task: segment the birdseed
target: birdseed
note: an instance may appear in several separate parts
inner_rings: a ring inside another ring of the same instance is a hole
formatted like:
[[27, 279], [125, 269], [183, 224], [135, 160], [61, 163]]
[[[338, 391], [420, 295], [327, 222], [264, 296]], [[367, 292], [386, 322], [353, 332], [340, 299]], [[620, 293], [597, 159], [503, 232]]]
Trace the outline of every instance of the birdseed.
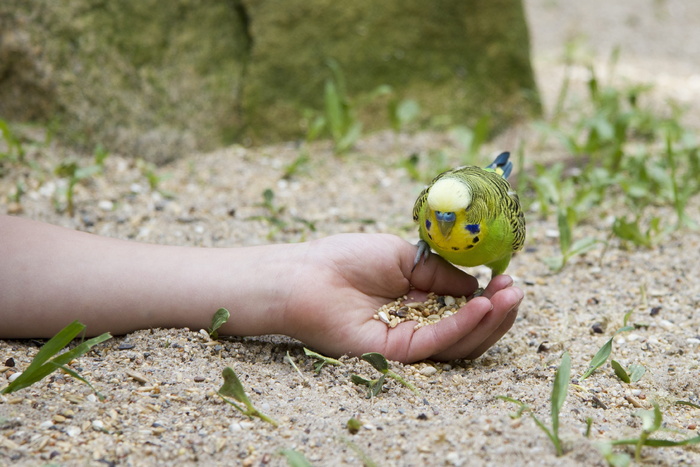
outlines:
[[424, 326], [437, 323], [442, 319], [450, 316], [455, 313], [471, 299], [481, 294], [481, 290], [479, 290], [467, 298], [466, 296], [459, 297], [455, 297], [447, 295], [441, 296], [432, 292], [428, 294], [426, 300], [422, 302], [413, 301], [409, 302], [407, 296], [403, 296], [390, 303], [386, 304], [379, 308], [373, 316], [374, 319], [384, 322], [390, 328], [394, 328], [399, 324], [408, 321], [417, 321], [413, 329], [418, 329]]

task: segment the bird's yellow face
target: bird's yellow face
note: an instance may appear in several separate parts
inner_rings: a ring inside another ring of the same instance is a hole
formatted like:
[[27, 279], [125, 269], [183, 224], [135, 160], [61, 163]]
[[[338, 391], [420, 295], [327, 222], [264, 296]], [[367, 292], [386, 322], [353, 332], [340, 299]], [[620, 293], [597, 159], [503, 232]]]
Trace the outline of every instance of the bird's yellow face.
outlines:
[[437, 181], [430, 189], [426, 202], [426, 211], [422, 226], [433, 246], [443, 250], [455, 252], [473, 248], [480, 242], [479, 235], [482, 231], [482, 225], [468, 223], [467, 212], [472, 202], [472, 197], [469, 186], [458, 180], [451, 178], [444, 178]]

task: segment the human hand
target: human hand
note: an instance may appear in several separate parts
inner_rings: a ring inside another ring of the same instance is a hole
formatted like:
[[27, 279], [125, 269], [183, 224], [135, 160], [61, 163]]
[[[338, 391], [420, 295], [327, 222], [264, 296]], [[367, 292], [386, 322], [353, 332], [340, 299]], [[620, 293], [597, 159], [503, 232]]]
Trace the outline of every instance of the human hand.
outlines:
[[514, 322], [523, 294], [522, 290], [512, 286], [512, 279], [506, 275], [496, 276], [488, 285], [481, 296], [471, 300], [455, 314], [434, 324], [414, 330], [415, 321], [404, 322], [392, 329], [372, 317], [379, 307], [405, 294], [422, 301], [429, 291], [456, 296], [471, 295], [478, 287], [477, 280], [435, 255], [411, 272], [416, 251], [415, 246], [393, 235], [375, 234], [343, 234], [324, 238], [307, 244], [306, 260], [294, 280], [294, 285], [284, 313], [283, 332], [328, 355], [359, 355], [366, 352], [379, 352], [389, 359], [408, 363], [424, 359], [445, 360], [460, 358], [474, 359], [482, 354], [505, 334]]

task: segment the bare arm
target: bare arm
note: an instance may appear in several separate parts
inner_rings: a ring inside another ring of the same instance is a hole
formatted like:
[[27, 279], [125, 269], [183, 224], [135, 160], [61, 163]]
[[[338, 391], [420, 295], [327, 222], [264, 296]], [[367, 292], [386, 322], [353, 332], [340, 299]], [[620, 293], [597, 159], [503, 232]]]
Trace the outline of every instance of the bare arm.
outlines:
[[148, 327], [207, 327], [215, 310], [224, 306], [235, 313], [235, 333], [249, 335], [280, 332], [275, 321], [283, 309], [288, 292], [284, 282], [300, 259], [298, 245], [272, 245], [259, 247], [215, 249], [156, 245], [108, 238], [20, 218], [0, 216], [0, 259], [0, 306], [4, 320], [0, 337], [48, 337], [76, 318], [87, 325], [90, 335], [107, 331], [119, 334]]
[[306, 243], [234, 248], [207, 248], [164, 246], [107, 238], [16, 217], [0, 216], [0, 338], [49, 337], [73, 320], [84, 322], [90, 335], [107, 331], [118, 334], [151, 327], [175, 327], [206, 328], [215, 310], [223, 306], [231, 311], [233, 317], [220, 331], [236, 335], [287, 334], [332, 355], [378, 351], [395, 360], [410, 361], [431, 357], [440, 359], [475, 358], [495, 342], [512, 326], [522, 294], [507, 276], [499, 276], [492, 281], [483, 297], [471, 301], [458, 313], [440, 323], [414, 331], [410, 322], [391, 330], [371, 317], [378, 307], [408, 292], [411, 285], [421, 290], [466, 295], [476, 288], [476, 280], [434, 256], [426, 265], [410, 272], [416, 247], [392, 235], [350, 234], [330, 237]]

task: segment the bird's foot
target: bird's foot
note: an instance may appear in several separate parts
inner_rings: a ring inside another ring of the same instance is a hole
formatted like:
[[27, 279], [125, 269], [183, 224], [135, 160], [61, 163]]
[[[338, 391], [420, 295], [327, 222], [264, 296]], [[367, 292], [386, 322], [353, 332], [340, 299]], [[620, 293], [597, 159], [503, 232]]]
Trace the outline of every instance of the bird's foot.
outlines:
[[423, 257], [423, 264], [427, 260], [430, 254], [431, 249], [427, 242], [423, 240], [419, 240], [417, 244], [417, 252], [414, 260], [414, 264], [411, 271], [412, 273]]

